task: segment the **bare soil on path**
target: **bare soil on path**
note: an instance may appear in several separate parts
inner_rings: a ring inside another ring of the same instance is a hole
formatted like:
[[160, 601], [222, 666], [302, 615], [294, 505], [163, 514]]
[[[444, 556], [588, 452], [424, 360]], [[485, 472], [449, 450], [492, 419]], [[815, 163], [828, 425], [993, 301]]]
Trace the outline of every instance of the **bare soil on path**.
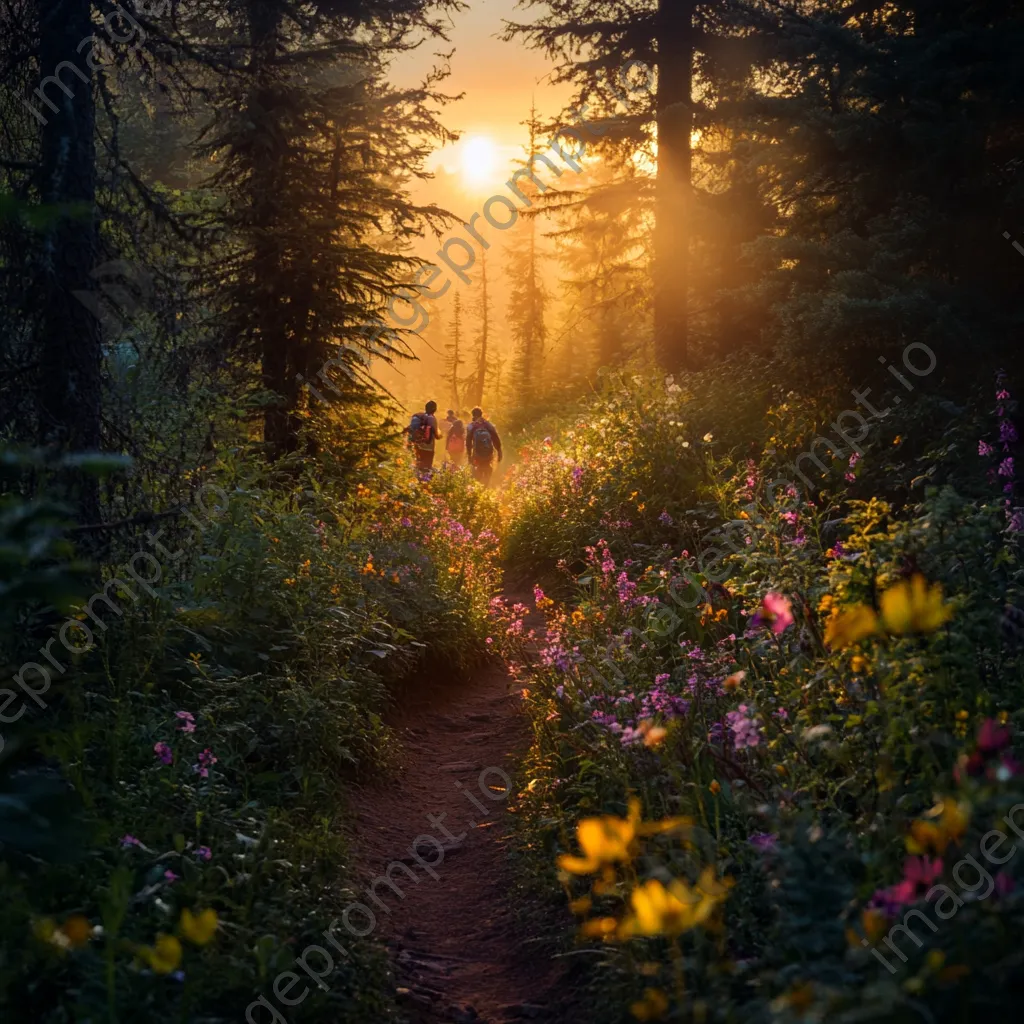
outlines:
[[[403, 744], [402, 765], [396, 776], [359, 790], [355, 798], [357, 848], [364, 888], [375, 882], [376, 903], [365, 891], [359, 898], [377, 915], [376, 934], [387, 942], [396, 974], [400, 1003], [411, 1020], [425, 1024], [486, 1024], [534, 1019], [568, 1024], [562, 963], [540, 949], [524, 927], [516, 900], [507, 846], [510, 823], [503, 791], [529, 741], [528, 723], [518, 707], [520, 699], [504, 666], [494, 662], [466, 681], [426, 679], [403, 697], [391, 723]], [[382, 879], [388, 868], [401, 896]]]

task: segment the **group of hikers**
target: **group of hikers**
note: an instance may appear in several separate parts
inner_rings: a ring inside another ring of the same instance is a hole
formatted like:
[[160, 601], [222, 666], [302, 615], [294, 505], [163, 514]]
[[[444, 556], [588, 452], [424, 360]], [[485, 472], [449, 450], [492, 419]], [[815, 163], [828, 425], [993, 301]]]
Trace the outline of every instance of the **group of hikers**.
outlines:
[[444, 461], [460, 467], [468, 461], [475, 479], [486, 486], [490, 483], [493, 472], [495, 455], [499, 463], [503, 456], [501, 439], [496, 429], [485, 417], [479, 407], [472, 409], [469, 426], [450, 408], [444, 421], [448, 428], [442, 433], [436, 417], [437, 405], [435, 401], [428, 401], [423, 412], [414, 413], [407, 431], [414, 455], [418, 474], [422, 477], [429, 475], [433, 468], [436, 442], [444, 438]]

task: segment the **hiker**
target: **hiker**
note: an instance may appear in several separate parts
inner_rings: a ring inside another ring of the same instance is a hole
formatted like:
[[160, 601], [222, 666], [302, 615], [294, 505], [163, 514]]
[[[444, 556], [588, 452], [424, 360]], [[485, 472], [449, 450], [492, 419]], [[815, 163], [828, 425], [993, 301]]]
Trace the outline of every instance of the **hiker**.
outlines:
[[489, 485], [493, 471], [493, 460], [496, 452], [498, 461], [502, 461], [502, 446], [500, 438], [494, 426], [484, 418], [481, 408], [473, 408], [472, 413], [472, 421], [466, 433], [466, 447], [468, 458], [473, 470], [474, 477], [485, 486]]
[[433, 401], [428, 401], [425, 406], [425, 411], [414, 414], [406, 431], [414, 454], [417, 475], [422, 479], [428, 478], [432, 470], [436, 440], [440, 437], [435, 414], [438, 405]]
[[466, 430], [463, 420], [459, 418], [454, 410], [448, 409], [446, 420], [448, 427], [445, 444], [446, 461], [450, 461], [454, 466], [459, 467], [464, 463], [466, 442]]

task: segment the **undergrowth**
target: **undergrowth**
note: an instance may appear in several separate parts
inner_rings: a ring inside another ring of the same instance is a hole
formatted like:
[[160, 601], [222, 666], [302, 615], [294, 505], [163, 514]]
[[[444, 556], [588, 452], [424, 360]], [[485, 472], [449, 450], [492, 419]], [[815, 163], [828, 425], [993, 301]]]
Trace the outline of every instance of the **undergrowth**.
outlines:
[[523, 606], [495, 608], [495, 636], [515, 666], [535, 730], [518, 807], [521, 846], [536, 881], [562, 891], [582, 948], [593, 948], [594, 1013], [599, 1020], [974, 1020], [1008, 1013], [1016, 998], [1016, 953], [1024, 932], [1017, 844], [1024, 839], [1024, 777], [1014, 754], [1024, 683], [1020, 543], [1024, 514], [1015, 503], [1016, 405], [1000, 377], [995, 401], [950, 415], [938, 397], [883, 419], [808, 481], [792, 472], [823, 420], [794, 394], [781, 395], [763, 414], [758, 451], [721, 444], [714, 403], [663, 379], [618, 379], [565, 430], [532, 444], [505, 494], [509, 550], [547, 576], [533, 598], [547, 625], [532, 637]]
[[[15, 1008], [18, 1021], [204, 1020], [272, 1019], [266, 1005], [287, 1007], [290, 1021], [393, 1020], [393, 985], [381, 950], [346, 936], [323, 985], [302, 974], [295, 957], [310, 943], [324, 944], [352, 884], [344, 836], [346, 781], [386, 768], [393, 744], [383, 718], [394, 690], [429, 657], [466, 672], [483, 657], [488, 601], [498, 586], [496, 508], [491, 496], [459, 474], [439, 474], [428, 485], [415, 482], [402, 458], [332, 481], [327, 462], [269, 467], [250, 457], [225, 456], [196, 475], [198, 502], [165, 522], [155, 541], [139, 536], [136, 548], [153, 556], [134, 560], [145, 587], [122, 566], [107, 573], [105, 596], [86, 601], [82, 579], [64, 568], [58, 602], [53, 567], [69, 554], [57, 541], [44, 551], [38, 539], [59, 536], [58, 509], [30, 508], [10, 498], [3, 511], [10, 586], [26, 600], [11, 633], [9, 678], [22, 661], [47, 663], [37, 648], [58, 629], [46, 624], [44, 599], [66, 609], [73, 655], [60, 642], [47, 648], [65, 667], [46, 692], [32, 673], [18, 670], [45, 697], [16, 716], [13, 701], [4, 706], [6, 811], [0, 817], [5, 859], [0, 869], [0, 1004]], [[301, 980], [280, 999], [281, 978], [296, 970]]]

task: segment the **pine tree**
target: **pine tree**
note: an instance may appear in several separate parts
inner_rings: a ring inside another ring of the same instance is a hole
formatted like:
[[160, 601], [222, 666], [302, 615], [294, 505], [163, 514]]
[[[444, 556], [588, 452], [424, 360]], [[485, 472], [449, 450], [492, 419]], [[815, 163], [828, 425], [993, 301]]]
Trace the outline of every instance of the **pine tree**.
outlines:
[[[871, 1], [847, 19], [825, 5], [782, 11], [771, 57], [785, 72], [786, 89], [770, 89], [774, 79], [740, 113], [748, 165], [763, 194], [786, 206], [781, 228], [751, 249], [761, 278], [747, 289], [754, 303], [770, 298], [769, 337], [781, 350], [803, 363], [812, 358], [818, 373], [840, 370], [857, 379], [911, 344], [928, 345], [948, 379], [972, 380], [978, 353], [1009, 360], [1023, 319], [1018, 302], [1021, 259], [1002, 235], [1021, 236], [1024, 211], [1018, 173], [1024, 144], [1019, 118], [1024, 90], [1016, 70], [1024, 37], [1024, 15], [1014, 0], [985, 0], [968, 6], [948, 0]], [[917, 349], [918, 366], [930, 364], [926, 350]]]
[[373, 405], [381, 396], [369, 369], [372, 359], [391, 361], [413, 355], [405, 335], [388, 328], [388, 305], [417, 267], [402, 247], [426, 222], [439, 226], [446, 220], [439, 209], [414, 205], [402, 189], [403, 178], [418, 173], [434, 142], [449, 137], [434, 115], [436, 76], [419, 89], [393, 90], [382, 80], [387, 56], [408, 47], [411, 32], [440, 35], [430, 9], [453, 6], [448, 0], [366, 0], [350, 3], [320, 0], [301, 14], [289, 0], [231, 0], [224, 21], [248, 41], [247, 64], [241, 73], [223, 67], [212, 52], [208, 60], [221, 76], [217, 118], [205, 135], [205, 151], [219, 161], [209, 185], [226, 198], [222, 219], [233, 247], [217, 279], [228, 299], [223, 332], [235, 350], [259, 362], [265, 441], [270, 455], [295, 450], [311, 394], [350, 405]]
[[[88, 291], [98, 252], [97, 214], [96, 123], [93, 70], [76, 48], [92, 34], [94, 12], [91, 0], [39, 0], [37, 5], [39, 90], [48, 105], [38, 111], [44, 122], [40, 131], [38, 174], [40, 202], [54, 212], [35, 247], [35, 304], [38, 314], [36, 345], [38, 354], [37, 395], [40, 440], [62, 452], [97, 451], [101, 446], [101, 327], [94, 313], [74, 296]], [[84, 520], [95, 521], [99, 516], [99, 494], [94, 477], [75, 475], [67, 484], [68, 496]], [[61, 68], [72, 67], [80, 80], [54, 104], [54, 88], [45, 79]]]
[[[692, 312], [694, 252], [700, 243], [698, 230], [707, 220], [702, 216], [704, 165], [698, 169], [694, 144], [695, 134], [716, 123], [720, 82], [753, 81], [766, 58], [758, 46], [760, 32], [775, 21], [771, 0], [730, 0], [717, 4], [685, 0], [525, 0], [526, 6], [542, 8], [543, 14], [532, 23], [507, 25], [507, 37], [522, 36], [557, 61], [556, 81], [573, 84], [575, 118], [596, 136], [590, 143], [603, 153], [613, 150], [630, 159], [641, 153], [656, 170], [654, 181], [633, 180], [632, 204], [654, 215], [652, 270], [655, 354], [662, 368], [672, 372], [698, 364]], [[644, 77], [641, 65], [658, 70], [656, 90]]]
[[[528, 223], [524, 245], [508, 247], [508, 271], [513, 280], [508, 309], [508, 319], [511, 326], [514, 351], [512, 374], [517, 404], [530, 407], [537, 397], [540, 388], [546, 335], [545, 310], [548, 298], [540, 273], [540, 255], [538, 249], [537, 210], [524, 214]], [[531, 168], [538, 152], [537, 143], [540, 127], [534, 106], [526, 123], [529, 132], [525, 161], [517, 161], [518, 166]], [[528, 190], [526, 194], [531, 202], [539, 195], [539, 187], [527, 179], [522, 183]]]
[[467, 404], [476, 407], [482, 406], [484, 394], [491, 366], [489, 348], [490, 320], [490, 306], [488, 292], [487, 259], [485, 251], [481, 255], [481, 292], [478, 308], [480, 326], [475, 348], [475, 367], [467, 387]]
[[569, 308], [560, 336], [564, 340], [559, 382], [572, 382], [575, 391], [600, 367], [614, 367], [639, 354], [650, 333], [652, 292], [649, 271], [650, 229], [644, 207], [635, 203], [636, 169], [610, 152], [605, 159], [588, 169], [576, 192], [561, 191], [546, 203], [547, 211], [558, 226], [549, 236], [554, 240]]
[[461, 383], [460, 372], [464, 362], [462, 356], [461, 341], [462, 321], [461, 296], [457, 291], [454, 298], [451, 326], [451, 339], [446, 344], [445, 377], [453, 407], [457, 412], [461, 407], [460, 397]]

